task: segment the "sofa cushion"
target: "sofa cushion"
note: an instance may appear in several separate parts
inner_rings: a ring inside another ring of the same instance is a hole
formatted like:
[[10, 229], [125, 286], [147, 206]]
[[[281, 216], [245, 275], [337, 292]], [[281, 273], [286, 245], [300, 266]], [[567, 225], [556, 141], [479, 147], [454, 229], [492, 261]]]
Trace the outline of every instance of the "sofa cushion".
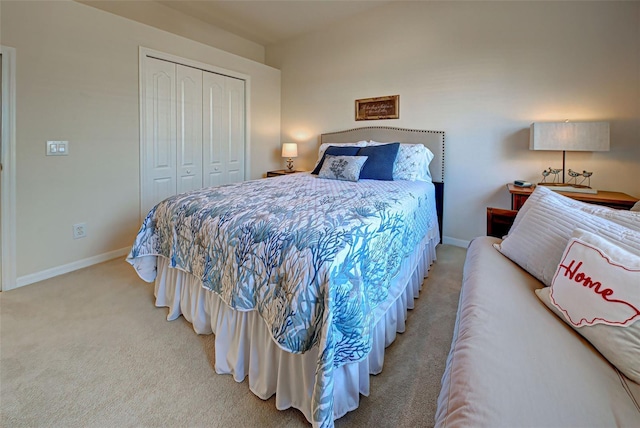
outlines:
[[640, 386], [618, 375], [606, 359], [570, 327], [551, 314], [533, 291], [543, 285], [491, 247], [500, 240], [488, 237], [474, 239], [468, 249], [463, 275], [463, 282], [453, 342], [443, 377], [436, 415], [436, 427], [555, 427], [636, 426], [640, 414], [633, 400], [640, 401]]

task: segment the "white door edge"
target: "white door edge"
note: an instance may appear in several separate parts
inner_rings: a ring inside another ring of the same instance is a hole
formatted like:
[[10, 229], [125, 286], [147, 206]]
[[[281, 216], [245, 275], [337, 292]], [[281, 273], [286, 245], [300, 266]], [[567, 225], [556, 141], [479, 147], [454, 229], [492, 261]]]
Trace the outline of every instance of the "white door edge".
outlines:
[[16, 287], [16, 116], [16, 87], [16, 66], [15, 62], [16, 52], [15, 48], [0, 46], [0, 52], [2, 56], [2, 146], [1, 161], [3, 166], [1, 195], [2, 199], [1, 228], [2, 241], [1, 245], [2, 257], [2, 281], [0, 285], [0, 290], [9, 290]]

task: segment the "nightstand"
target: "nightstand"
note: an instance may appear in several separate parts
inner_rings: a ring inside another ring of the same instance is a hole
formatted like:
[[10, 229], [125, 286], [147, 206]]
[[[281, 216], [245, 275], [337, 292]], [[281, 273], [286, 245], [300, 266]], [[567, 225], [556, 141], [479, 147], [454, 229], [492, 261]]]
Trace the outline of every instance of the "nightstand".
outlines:
[[302, 171], [295, 170], [292, 172], [287, 172], [284, 170], [276, 170], [274, 171], [269, 171], [266, 173], [266, 177], [274, 177], [288, 175], [290, 174], [304, 172]]
[[491, 236], [501, 238], [506, 235], [507, 235], [514, 221], [518, 211], [514, 210], [510, 210], [488, 207], [487, 210], [487, 236]]
[[[624, 209], [629, 210], [639, 199], [623, 193], [617, 192], [600, 190], [595, 194], [571, 192], [556, 192], [572, 199], [592, 204], [601, 205], [617, 209]], [[507, 184], [507, 188], [511, 195], [511, 206], [512, 210], [519, 210], [533, 191], [535, 187], [526, 188], [516, 186], [512, 184]]]

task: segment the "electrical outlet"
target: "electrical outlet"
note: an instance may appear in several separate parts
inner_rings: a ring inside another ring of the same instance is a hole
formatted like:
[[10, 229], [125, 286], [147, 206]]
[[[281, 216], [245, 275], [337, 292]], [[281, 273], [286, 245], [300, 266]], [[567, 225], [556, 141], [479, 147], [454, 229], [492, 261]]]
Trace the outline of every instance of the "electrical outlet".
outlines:
[[86, 223], [77, 223], [79, 224], [74, 224], [72, 227], [73, 234], [73, 238], [76, 239], [82, 238], [86, 237]]

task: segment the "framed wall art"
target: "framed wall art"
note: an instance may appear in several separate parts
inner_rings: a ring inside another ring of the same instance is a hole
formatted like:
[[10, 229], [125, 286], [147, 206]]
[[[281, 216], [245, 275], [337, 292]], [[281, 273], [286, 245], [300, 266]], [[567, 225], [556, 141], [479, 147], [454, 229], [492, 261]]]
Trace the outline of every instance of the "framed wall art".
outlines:
[[359, 99], [355, 101], [356, 117], [356, 121], [362, 120], [399, 119], [399, 95], [393, 95], [391, 96], [386, 96], [373, 98]]

